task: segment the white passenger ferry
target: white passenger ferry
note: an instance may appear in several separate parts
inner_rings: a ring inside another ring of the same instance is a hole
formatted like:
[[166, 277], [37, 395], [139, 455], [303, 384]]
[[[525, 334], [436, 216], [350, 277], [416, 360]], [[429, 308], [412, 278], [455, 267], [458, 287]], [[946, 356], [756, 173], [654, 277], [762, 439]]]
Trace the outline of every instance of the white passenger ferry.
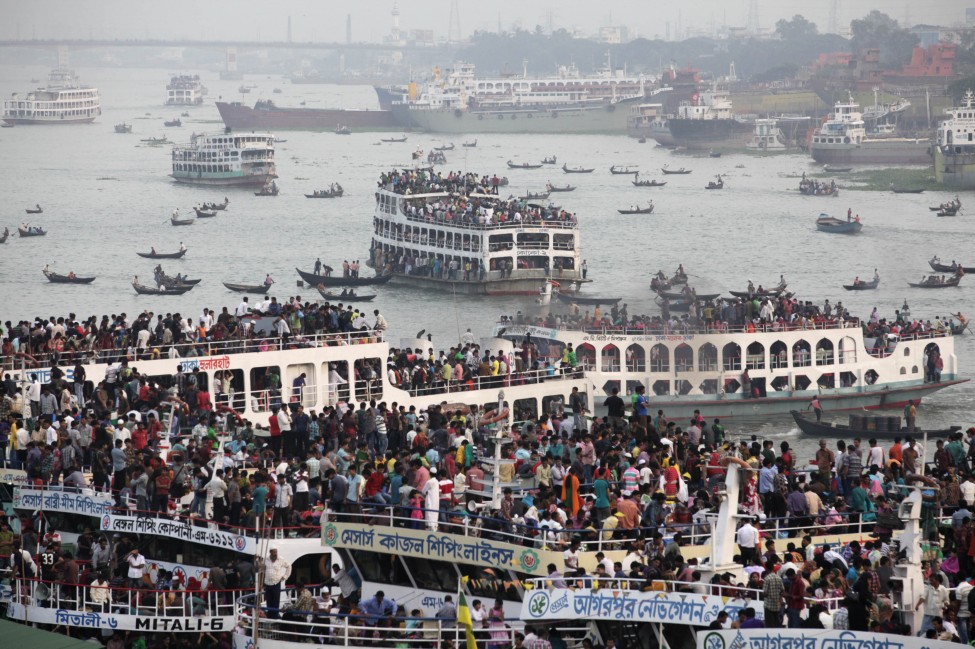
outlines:
[[90, 123], [101, 114], [99, 92], [96, 88], [80, 85], [73, 71], [63, 67], [59, 67], [51, 72], [47, 87], [32, 91], [23, 96], [15, 92], [3, 104], [2, 120], [8, 124], [18, 125]]
[[[652, 415], [661, 408], [669, 419], [686, 419], [697, 409], [708, 419], [781, 415], [805, 408], [814, 396], [818, 396], [825, 411], [898, 408], [945, 388], [968, 380], [960, 378], [951, 332], [933, 332], [907, 337], [890, 336], [886, 342], [866, 336], [858, 322], [821, 323], [804, 328], [770, 325], [766, 330], [750, 328], [627, 329], [611, 327], [568, 329], [507, 318], [496, 326], [495, 332], [518, 345], [528, 335], [539, 349], [539, 358], [560, 359], [567, 345], [574, 347], [579, 367], [596, 387], [597, 394], [610, 395], [615, 387], [623, 394], [634, 394], [638, 386], [644, 386]], [[939, 353], [944, 366], [940, 381], [928, 380], [925, 362], [934, 351]]]
[[202, 104], [207, 90], [203, 85], [199, 75], [177, 75], [172, 77], [167, 87], [167, 94], [166, 105], [184, 105], [189, 106]]
[[195, 134], [188, 145], [175, 145], [172, 152], [172, 176], [176, 182], [189, 184], [219, 186], [253, 186], [262, 187], [277, 177], [275, 162], [275, 137], [269, 133], [256, 133], [244, 134], [223, 132], [215, 134]]
[[934, 165], [936, 181], [948, 187], [959, 189], [970, 189], [975, 187], [975, 94], [970, 88], [965, 93], [959, 105], [945, 110], [945, 116], [938, 126], [936, 146], [934, 148]]
[[931, 160], [929, 152], [930, 142], [928, 138], [911, 138], [868, 135], [860, 106], [851, 95], [847, 101], [837, 101], [834, 110], [813, 135], [809, 147], [810, 153], [814, 160], [822, 164], [929, 164]]
[[[566, 283], [581, 282], [580, 233], [576, 218], [543, 199], [522, 201], [514, 210], [501, 207], [512, 199], [503, 199], [505, 189], [489, 182], [485, 185], [467, 186], [462, 197], [448, 191], [406, 193], [390, 184], [380, 187], [376, 194], [376, 206], [369, 264], [382, 274], [392, 274], [395, 282], [471, 294], [506, 295], [536, 295], [540, 285], [549, 279]], [[465, 206], [472, 206], [472, 211], [462, 212]]]

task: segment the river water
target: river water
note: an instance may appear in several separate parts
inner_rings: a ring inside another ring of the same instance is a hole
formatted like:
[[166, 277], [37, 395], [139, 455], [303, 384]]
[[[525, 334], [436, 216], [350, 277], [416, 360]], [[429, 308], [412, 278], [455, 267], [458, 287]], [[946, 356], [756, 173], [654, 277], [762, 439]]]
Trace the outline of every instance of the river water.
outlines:
[[[250, 76], [242, 82], [221, 81], [212, 73], [201, 73], [209, 92], [203, 107], [163, 107], [169, 75], [165, 70], [94, 68], [77, 70], [82, 81], [100, 88], [103, 114], [94, 124], [63, 127], [21, 127], [0, 130], [0, 176], [3, 180], [2, 226], [14, 229], [26, 216], [23, 209], [40, 202], [45, 211], [30, 222], [50, 230], [45, 238], [19, 239], [15, 234], [0, 249], [0, 292], [2, 321], [72, 313], [80, 316], [147, 311], [198, 314], [203, 307], [236, 306], [240, 297], [225, 290], [221, 281], [259, 284], [268, 272], [277, 280], [276, 295], [312, 297], [315, 291], [297, 288], [295, 266], [310, 270], [316, 257], [338, 269], [344, 259], [368, 257], [376, 182], [382, 170], [409, 165], [411, 151], [450, 143], [437, 135], [411, 134], [407, 143], [376, 145], [381, 135], [284, 132], [276, 153], [281, 194], [274, 198], [255, 197], [250, 190], [194, 188], [175, 184], [170, 180], [170, 148], [141, 146], [139, 139], [163, 136], [186, 143], [191, 133], [223, 128], [213, 101], [219, 97], [250, 102], [267, 97], [286, 107], [304, 100], [309, 107], [376, 107], [371, 88], [290, 84], [279, 77]], [[926, 318], [959, 311], [972, 315], [973, 277], [956, 289], [925, 291], [906, 286], [931, 271], [925, 262], [935, 254], [975, 265], [971, 217], [938, 218], [926, 208], [949, 199], [947, 192], [904, 195], [843, 189], [839, 198], [800, 197], [797, 175], [817, 171], [810, 157], [790, 154], [762, 157], [745, 153], [717, 158], [681, 156], [623, 136], [491, 136], [479, 136], [477, 148], [456, 147], [443, 168], [509, 176], [512, 194], [543, 190], [545, 183], [578, 185], [577, 191], [557, 196], [563, 206], [579, 215], [583, 251], [593, 283], [584, 290], [595, 295], [623, 295], [631, 314], [655, 312], [648, 276], [659, 269], [669, 273], [682, 263], [699, 292], [745, 288], [748, 280], [773, 286], [782, 273], [801, 299], [840, 301], [865, 318], [874, 306], [889, 317], [907, 299], [913, 316]], [[392, 343], [426, 329], [438, 349], [448, 347], [469, 326], [476, 335], [486, 336], [499, 315], [535, 309], [532, 298], [457, 297], [405, 287], [386, 286], [375, 302], [390, 322]], [[155, 261], [136, 257], [135, 250], [176, 251], [181, 241], [190, 249], [184, 260], [161, 260], [165, 271], [203, 278], [201, 285], [183, 297], [137, 296], [130, 286], [133, 274], [150, 281]], [[918, 421], [923, 426], [971, 425], [975, 387], [968, 383], [926, 399]], [[627, 176], [612, 176], [607, 169], [612, 165], [637, 165], [650, 177], [662, 178], [661, 165], [694, 169], [691, 175], [668, 176], [666, 188], [635, 188]], [[174, 207], [192, 215], [192, 205], [229, 196], [231, 207], [216, 218], [176, 229], [167, 222]], [[865, 229], [856, 237], [817, 233], [813, 222], [821, 211], [841, 218], [849, 207], [861, 217]], [[0, 96], [29, 90], [31, 78], [47, 79], [43, 67], [0, 66]], [[507, 170], [505, 160], [537, 162], [551, 154], [567, 164], [597, 167], [591, 175], [564, 175], [559, 169]], [[99, 276], [91, 286], [50, 285], [40, 273], [46, 263], [56, 271]], [[975, 334], [958, 337], [955, 346], [964, 378], [975, 372]], [[858, 275], [868, 280], [877, 268], [883, 280], [875, 292], [846, 292], [840, 287]], [[792, 422], [779, 421], [741, 431], [794, 439]], [[340, 182], [347, 193], [339, 200], [307, 200], [302, 195], [333, 183]], [[620, 216], [616, 210], [652, 199], [657, 207], [652, 215]], [[703, 186], [718, 173], [726, 180], [723, 191], [704, 191]], [[162, 122], [188, 109], [182, 128], [164, 128]], [[131, 135], [114, 134], [112, 125], [124, 121], [134, 126]], [[238, 94], [240, 83], [257, 86], [248, 95]]]

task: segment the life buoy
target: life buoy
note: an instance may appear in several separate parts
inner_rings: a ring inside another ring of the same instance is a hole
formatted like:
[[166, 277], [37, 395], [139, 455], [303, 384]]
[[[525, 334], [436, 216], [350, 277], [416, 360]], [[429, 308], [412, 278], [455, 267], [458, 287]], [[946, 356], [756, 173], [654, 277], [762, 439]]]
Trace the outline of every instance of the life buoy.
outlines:
[[480, 420], [480, 423], [486, 425], [498, 422], [507, 419], [509, 412], [509, 408], [502, 408], [500, 412], [492, 411], [494, 414], [482, 417]]

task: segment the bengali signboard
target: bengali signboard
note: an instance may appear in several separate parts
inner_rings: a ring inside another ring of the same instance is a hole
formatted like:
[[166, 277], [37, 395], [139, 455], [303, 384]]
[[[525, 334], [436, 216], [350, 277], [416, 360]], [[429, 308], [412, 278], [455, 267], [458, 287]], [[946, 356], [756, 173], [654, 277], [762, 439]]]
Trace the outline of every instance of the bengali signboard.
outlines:
[[18, 509], [27, 509], [79, 514], [94, 516], [102, 516], [110, 513], [114, 503], [111, 495], [88, 490], [84, 493], [63, 491], [35, 489], [26, 487], [15, 487], [13, 495], [13, 508]]
[[28, 483], [26, 470], [4, 468], [0, 470], [0, 483], [6, 484], [25, 485]]
[[688, 625], [705, 626], [715, 620], [721, 611], [726, 611], [733, 620], [741, 608], [754, 607], [759, 615], [763, 609], [761, 603], [747, 600], [700, 594], [616, 589], [608, 587], [599, 589], [579, 589], [553, 588], [528, 591], [523, 601], [521, 616], [524, 620], [596, 619], [601, 620], [684, 624]]
[[565, 563], [562, 553], [466, 536], [421, 530], [412, 530], [400, 528], [385, 528], [358, 524], [330, 523], [322, 527], [322, 541], [325, 546], [352, 549], [367, 550], [380, 553], [457, 562], [501, 569], [511, 569], [532, 575], [538, 574], [551, 562], [561, 570]]
[[97, 629], [160, 632], [215, 632], [232, 630], [234, 624], [234, 616], [224, 616], [174, 617], [136, 615], [69, 610], [10, 604], [8, 611], [8, 619], [35, 623]]
[[124, 515], [107, 514], [102, 516], [100, 530], [108, 532], [146, 534], [166, 536], [191, 542], [234, 551], [246, 554], [255, 554], [257, 547], [256, 539], [224, 530], [212, 529], [210, 527], [193, 525], [187, 521]]
[[698, 631], [697, 636], [697, 649], [956, 649], [961, 645], [945, 641], [931, 640], [918, 637], [838, 630], [796, 629], [748, 629], [744, 630]]
[[230, 369], [231, 363], [230, 357], [225, 355], [220, 357], [204, 357], [182, 360], [179, 364], [183, 372], [192, 372], [195, 368], [201, 371], [214, 370], [221, 370]]

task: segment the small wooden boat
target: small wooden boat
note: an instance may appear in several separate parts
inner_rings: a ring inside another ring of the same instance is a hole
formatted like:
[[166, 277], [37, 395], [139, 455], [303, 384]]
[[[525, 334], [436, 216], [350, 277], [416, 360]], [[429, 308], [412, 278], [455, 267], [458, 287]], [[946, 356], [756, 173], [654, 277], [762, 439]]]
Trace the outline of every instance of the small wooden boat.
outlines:
[[61, 275], [48, 270], [44, 270], [43, 273], [48, 280], [53, 283], [74, 284], [91, 284], [97, 277], [84, 277], [68, 275]]
[[328, 276], [318, 275], [295, 268], [303, 280], [311, 286], [356, 286], [379, 285], [387, 283], [392, 279], [392, 275], [378, 275], [370, 277], [360, 277]]
[[7, 240], [9, 236], [9, 229], [5, 227], [4, 231], [0, 237], [0, 244], [5, 243]]
[[262, 187], [262, 189], [258, 192], [254, 192], [254, 196], [277, 196], [279, 193], [279, 188], [273, 183], [269, 186]]
[[939, 259], [936, 257], [928, 262], [932, 269], [937, 272], [950, 273], [956, 273], [959, 267], [961, 267], [965, 274], [971, 273], [975, 273], [975, 267], [965, 266], [959, 266], [953, 262], [953, 265], [942, 264]]
[[653, 299], [660, 309], [664, 307], [665, 300], [666, 300], [668, 311], [685, 312], [689, 311], [692, 304], [699, 301], [682, 299], [683, 300], [674, 300], [672, 301], [665, 298], [658, 298]]
[[115, 133], [122, 134], [127, 134], [132, 133], [132, 125], [129, 125], [123, 122], [114, 126]]
[[182, 125], [180, 118], [173, 119], [175, 120], [164, 121], [164, 127], [181, 127]]
[[861, 222], [857, 221], [847, 221], [834, 218], [822, 213], [816, 221], [816, 229], [822, 232], [842, 234], [855, 234], [860, 232], [863, 226]]
[[720, 175], [719, 175], [716, 182], [714, 181], [709, 181], [705, 189], [710, 190], [718, 190], [723, 189], [724, 184], [722, 179]]
[[328, 190], [314, 191], [313, 194], [303, 194], [307, 198], [335, 198], [343, 196], [345, 190], [341, 188], [338, 188], [334, 190]]
[[27, 208], [26, 211], [27, 214], [38, 214], [43, 213], [43, 209], [38, 205], [34, 208]]
[[408, 138], [405, 134], [400, 138], [381, 138], [381, 142], [388, 143], [399, 143], [406, 142]]
[[556, 156], [552, 156], [551, 158], [547, 157], [542, 159], [542, 164], [546, 164], [553, 165], [557, 164], [557, 160]]
[[527, 201], [536, 200], [545, 200], [549, 198], [550, 194], [549, 192], [540, 192], [536, 193], [530, 192], [523, 196], [519, 196], [519, 200]]
[[544, 165], [540, 164], [522, 163], [517, 164], [509, 160], [506, 163], [509, 169], [539, 169]]
[[957, 195], [953, 200], [934, 207], [929, 207], [929, 210], [936, 212], [943, 210], [950, 210], [952, 209], [957, 210], [961, 208], [961, 201]]
[[843, 285], [844, 290], [855, 291], [872, 290], [876, 289], [879, 285], [880, 280], [879, 276], [875, 276], [870, 282], [860, 282], [848, 285]]
[[639, 172], [639, 170], [635, 170], [628, 167], [617, 167], [614, 165], [609, 168], [612, 175], [637, 175]]
[[331, 301], [339, 300], [350, 303], [357, 302], [368, 302], [373, 300], [376, 296], [376, 294], [365, 295], [347, 294], [337, 294], [327, 291], [325, 287], [321, 285], [316, 287], [321, 296], [325, 299]]
[[186, 293], [193, 289], [196, 285], [190, 285], [186, 284], [174, 287], [155, 288], [143, 285], [133, 280], [132, 285], [138, 294], [149, 295], [181, 295]]
[[832, 166], [827, 163], [824, 167], [824, 170], [829, 173], [844, 173], [852, 171], [852, 167], [844, 167]]
[[742, 298], [752, 298], [756, 297], [760, 299], [769, 298], [777, 298], [785, 291], [785, 287], [774, 287], [773, 289], [757, 290], [752, 292], [746, 291], [728, 291], [732, 296]]
[[203, 203], [202, 208], [209, 211], [225, 211], [229, 205], [229, 199], [225, 198], [223, 203]]
[[909, 286], [914, 288], [935, 289], [954, 287], [959, 286], [961, 275], [955, 275], [950, 277], [942, 276], [932, 276], [925, 279], [918, 283], [914, 283], [908, 282]]
[[351, 135], [352, 132], [350, 128], [346, 126], [339, 126], [335, 129], [334, 133], [338, 135]]
[[451, 151], [455, 149], [455, 145], [452, 143], [448, 144], [450, 145], [443, 145], [439, 147], [434, 147], [433, 150], [442, 152], [445, 151]]
[[633, 185], [637, 187], [661, 187], [667, 185], [666, 181], [662, 182], [654, 180], [639, 180], [637, 175], [632, 182]]
[[160, 253], [152, 251], [147, 253], [139, 252], [135, 253], [140, 257], [154, 259], [177, 259], [182, 258], [188, 250], [184, 249], [174, 253]]
[[212, 218], [217, 216], [217, 211], [207, 211], [194, 207], [194, 210], [198, 218]]
[[145, 143], [151, 145], [160, 145], [169, 143], [168, 137], [164, 137], [160, 138], [153, 137], [145, 139], [141, 139], [140, 142]]
[[223, 285], [230, 291], [242, 293], [261, 294], [265, 294], [272, 284], [250, 285], [223, 282]]
[[188, 226], [194, 224], [194, 219], [178, 219], [172, 216], [170, 220], [173, 226]]
[[647, 142], [646, 137], [641, 137], [638, 139], [638, 143], [643, 144]]
[[471, 148], [475, 148], [477, 145], [477, 139], [476, 139], [471, 142], [466, 142], [462, 143], [463, 148], [464, 147]]
[[20, 237], [28, 237], [45, 236], [47, 233], [47, 231], [40, 227], [18, 227], [18, 233]]
[[936, 212], [936, 216], [941, 217], [954, 217], [957, 213], [957, 209], [943, 209]]
[[638, 207], [631, 209], [619, 209], [617, 210], [619, 214], [627, 215], [634, 214], [651, 214], [654, 210], [654, 206], [652, 202], [646, 207]]
[[722, 154], [721, 152], [709, 151], [709, 157], [714, 158], [720, 158]]
[[563, 172], [569, 174], [584, 174], [593, 173], [596, 168], [573, 167], [569, 167], [564, 163], [562, 167]]
[[699, 301], [710, 301], [718, 299], [720, 297], [720, 293], [710, 294], [702, 294], [682, 292], [673, 292], [659, 289], [655, 291], [659, 297], [668, 299], [672, 301], [677, 300], [695, 299]]
[[896, 187], [892, 182], [889, 187], [893, 193], [900, 194], [920, 194], [924, 192], [924, 189], [906, 188], [900, 188]]
[[621, 301], [621, 297], [610, 298], [608, 297], [597, 297], [583, 296], [572, 294], [567, 294], [560, 292], [553, 292], [553, 295], [561, 302], [567, 304], [598, 305], [611, 305]]
[[802, 434], [816, 439], [825, 438], [837, 438], [846, 440], [857, 439], [891, 439], [895, 437], [903, 437], [907, 434], [920, 438], [927, 435], [932, 439], [939, 439], [947, 437], [953, 433], [962, 430], [958, 425], [946, 430], [919, 430], [909, 431], [900, 427], [901, 417], [897, 416], [877, 415], [850, 415], [850, 421], [852, 425], [836, 424], [829, 422], [818, 422], [809, 419], [801, 412], [792, 409], [791, 414]]
[[661, 168], [661, 173], [668, 175], [684, 175], [692, 173], [692, 170], [681, 167], [682, 168], [675, 170], [669, 169], [665, 166]]
[[576, 187], [571, 185], [559, 186], [548, 184], [546, 187], [547, 191], [550, 192], [560, 193], [575, 191]]

